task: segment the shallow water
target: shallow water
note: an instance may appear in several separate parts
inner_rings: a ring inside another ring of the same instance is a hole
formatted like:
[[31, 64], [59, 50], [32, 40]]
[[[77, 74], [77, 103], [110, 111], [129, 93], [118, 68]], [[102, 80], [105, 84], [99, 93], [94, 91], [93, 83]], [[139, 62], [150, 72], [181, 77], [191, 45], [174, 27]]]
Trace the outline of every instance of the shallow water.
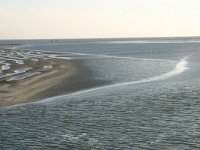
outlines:
[[67, 56], [71, 59], [81, 63], [83, 67], [89, 68], [90, 74], [98, 80], [105, 80], [108, 84], [104, 86], [78, 91], [68, 95], [54, 97], [45, 99], [37, 102], [4, 107], [0, 107], [0, 149], [80, 149], [132, 149], [136, 150], [157, 149], [169, 150], [178, 149], [200, 149], [200, 84], [200, 75], [199, 71], [200, 67], [200, 44], [192, 39], [184, 39], [167, 40], [167, 43], [160, 39], [153, 40], [149, 39], [143, 39], [141, 43], [134, 39], [121, 42], [115, 40], [85, 41], [63, 41], [55, 43], [49, 43], [46, 41], [22, 41], [30, 47], [20, 47], [20, 49], [32, 49], [44, 51], [63, 52], [67, 52]]

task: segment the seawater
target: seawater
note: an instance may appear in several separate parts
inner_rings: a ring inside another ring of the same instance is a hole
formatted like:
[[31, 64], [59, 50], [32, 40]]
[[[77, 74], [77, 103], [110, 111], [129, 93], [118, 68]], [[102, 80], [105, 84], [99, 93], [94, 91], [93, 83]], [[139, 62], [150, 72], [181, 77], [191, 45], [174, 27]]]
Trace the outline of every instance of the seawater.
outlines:
[[92, 77], [100, 81], [106, 81], [106, 85], [83, 90], [66, 95], [49, 98], [37, 102], [4, 107], [0, 107], [0, 149], [68, 149], [72, 150], [83, 149], [128, 149], [138, 150], [153, 149], [200, 149], [200, 127], [200, 84], [200, 75], [199, 71], [200, 67], [200, 38], [192, 38], [130, 39], [110, 39], [66, 40], [56, 40], [52, 41], [46, 40], [22, 41], [1, 41], [1, 43], [18, 43], [23, 44], [18, 49], [59, 52], [70, 54], [71, 60], [81, 62], [82, 66], [89, 69]]

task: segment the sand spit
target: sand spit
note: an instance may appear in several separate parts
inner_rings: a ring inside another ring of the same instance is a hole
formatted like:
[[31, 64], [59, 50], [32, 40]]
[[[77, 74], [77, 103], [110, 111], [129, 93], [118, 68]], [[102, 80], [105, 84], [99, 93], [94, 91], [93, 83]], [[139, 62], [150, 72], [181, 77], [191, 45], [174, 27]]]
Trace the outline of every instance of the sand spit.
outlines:
[[[51, 96], [60, 95], [58, 94], [67, 93], [64, 89], [68, 84], [66, 83], [68, 78], [73, 75], [76, 71], [76, 67], [75, 63], [69, 60], [58, 59], [53, 57], [56, 54], [50, 54], [40, 53], [32, 51], [26, 50], [16, 50], [11, 48], [5, 47], [0, 47], [0, 106], [7, 105], [11, 105], [19, 103], [23, 103], [37, 100]], [[62, 87], [62, 90], [59, 88]]]

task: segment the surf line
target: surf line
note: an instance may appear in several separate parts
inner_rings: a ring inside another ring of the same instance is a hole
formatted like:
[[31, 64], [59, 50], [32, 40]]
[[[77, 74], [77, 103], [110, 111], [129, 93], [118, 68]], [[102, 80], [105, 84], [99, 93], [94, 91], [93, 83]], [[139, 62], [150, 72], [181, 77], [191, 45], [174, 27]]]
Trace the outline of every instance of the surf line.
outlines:
[[170, 71], [157, 76], [152, 77], [143, 79], [136, 81], [132, 81], [128, 82], [118, 83], [110, 85], [102, 86], [103, 87], [98, 87], [90, 89], [83, 90], [79, 91], [69, 94], [57, 96], [52, 97], [43, 99], [38, 101], [27, 103], [18, 104], [10, 106], [6, 106], [5, 109], [8, 109], [14, 107], [27, 105], [36, 104], [38, 104], [53, 101], [56, 99], [65, 98], [65, 97], [74, 96], [82, 94], [91, 92], [105, 89], [109, 88], [113, 88], [115, 87], [131, 85], [135, 84], [146, 83], [155, 81], [159, 80], [163, 80], [171, 77], [182, 73], [188, 69], [189, 69], [187, 65], [188, 65], [188, 57], [183, 57], [176, 65], [173, 70]]
[[[79, 59], [85, 59], [84, 55], [85, 56], [88, 56], [92, 58], [106, 58], [123, 59], [134, 60], [151, 61], [157, 61], [170, 62], [173, 60], [162, 59], [158, 59], [154, 58], [154, 59], [143, 58], [135, 57], [119, 56], [107, 55], [87, 53], [70, 52], [57, 52], [55, 53], [53, 51], [49, 51], [35, 50], [31, 50], [34, 52], [42, 52], [40, 53], [45, 54], [49, 55], [47, 56], [51, 58], [62, 59], [68, 60]], [[82, 57], [78, 57], [72, 58], [71, 56], [67, 56], [63, 57], [63, 55], [64, 54], [69, 54], [77, 56], [81, 56]], [[60, 57], [60, 53], [62, 56], [62, 57]], [[54, 54], [52, 54], [50, 53], [54, 53]], [[87, 57], [86, 57], [87, 59], [89, 58]]]
[[70, 94], [68, 95], [72, 95], [85, 93], [94, 91], [103, 89], [108, 88], [122, 86], [130, 85], [134, 84], [145, 83], [159, 80], [163, 80], [179, 74], [183, 72], [188, 69], [187, 65], [188, 65], [187, 57], [182, 58], [179, 62], [178, 62], [173, 70], [166, 73], [164, 73], [160, 75], [148, 78], [142, 79], [137, 81], [133, 81], [120, 83], [113, 84], [95, 88], [86, 90], [84, 90]]
[[174, 69], [170, 71], [157, 76], [152, 77], [143, 79], [136, 81], [132, 81], [128, 82], [118, 83], [110, 85], [102, 86], [103, 87], [98, 87], [90, 89], [80, 91], [65, 95], [63, 95], [47, 98], [40, 101], [34, 102], [32, 103], [41, 103], [46, 102], [57, 99], [58, 98], [62, 98], [70, 96], [74, 96], [78, 95], [95, 91], [102, 90], [108, 88], [112, 88], [121, 86], [125, 86], [135, 84], [146, 83], [155, 81], [159, 80], [163, 80], [171, 77], [182, 73], [188, 69], [189, 69], [187, 65], [188, 65], [188, 57], [183, 57], [176, 65]]

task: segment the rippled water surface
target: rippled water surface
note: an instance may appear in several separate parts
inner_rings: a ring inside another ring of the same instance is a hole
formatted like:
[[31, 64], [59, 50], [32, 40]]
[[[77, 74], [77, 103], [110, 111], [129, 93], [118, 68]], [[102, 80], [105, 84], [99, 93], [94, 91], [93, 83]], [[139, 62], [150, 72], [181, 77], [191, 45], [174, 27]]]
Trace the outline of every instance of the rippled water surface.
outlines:
[[88, 68], [92, 77], [98, 80], [104, 80], [108, 83], [104, 86], [78, 91], [67, 95], [54, 97], [31, 103], [4, 107], [0, 107], [0, 149], [68, 149], [72, 150], [105, 149], [124, 149], [144, 150], [148, 149], [169, 150], [180, 150], [200, 149], [200, 61], [200, 45], [197, 38], [181, 38], [179, 39], [131, 39], [127, 39], [83, 40], [64, 40], [51, 42], [47, 41], [17, 41], [23, 44], [16, 49], [33, 50], [60, 52], [68, 53], [68, 58], [81, 63], [83, 67]]

